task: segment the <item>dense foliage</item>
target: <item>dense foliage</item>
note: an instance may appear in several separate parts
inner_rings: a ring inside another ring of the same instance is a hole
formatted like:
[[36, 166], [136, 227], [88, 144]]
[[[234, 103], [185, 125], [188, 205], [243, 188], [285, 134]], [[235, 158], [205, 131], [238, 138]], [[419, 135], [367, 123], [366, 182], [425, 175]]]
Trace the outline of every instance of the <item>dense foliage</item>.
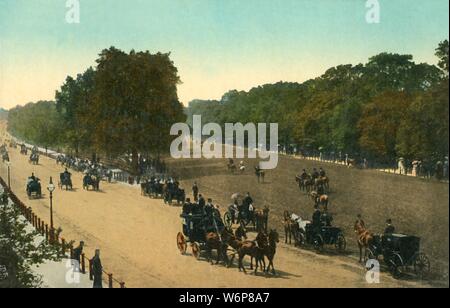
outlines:
[[66, 81], [56, 93], [56, 102], [41, 102], [12, 109], [8, 120], [9, 130], [13, 135], [42, 146], [65, 147], [67, 151], [74, 152], [77, 156], [80, 152], [98, 154], [106, 154], [112, 158], [127, 154], [132, 157], [133, 166], [137, 168], [138, 153], [153, 154], [158, 155], [167, 149], [171, 140], [170, 127], [173, 123], [186, 121], [182, 104], [178, 101], [177, 86], [180, 81], [177, 70], [168, 54], [130, 51], [128, 54], [113, 47], [102, 51], [97, 60], [97, 66], [89, 69], [75, 77], [67, 77]]
[[412, 159], [431, 158], [442, 159], [448, 152], [448, 41], [443, 41], [438, 48], [435, 55], [439, 58], [439, 67], [422, 63], [415, 63], [412, 56], [386, 53], [382, 53], [369, 59], [368, 63], [356, 65], [342, 65], [329, 69], [320, 77], [300, 84], [283, 82], [256, 87], [247, 92], [231, 91], [225, 94], [220, 101], [206, 101], [196, 100], [191, 102], [187, 111], [188, 123], [191, 123], [193, 114], [201, 114], [205, 122], [217, 122], [223, 124], [229, 122], [279, 122], [280, 142], [285, 145], [295, 144], [306, 150], [322, 150], [336, 153], [340, 151], [373, 159], [386, 161], [401, 156]]
[[29, 230], [24, 219], [17, 208], [8, 203], [2, 191], [0, 194], [0, 282], [0, 288], [31, 288], [40, 286], [41, 282], [41, 278], [31, 270], [31, 266], [41, 264], [47, 260], [59, 260], [55, 247], [48, 245], [45, 241], [37, 242], [36, 239], [39, 235], [36, 231]]

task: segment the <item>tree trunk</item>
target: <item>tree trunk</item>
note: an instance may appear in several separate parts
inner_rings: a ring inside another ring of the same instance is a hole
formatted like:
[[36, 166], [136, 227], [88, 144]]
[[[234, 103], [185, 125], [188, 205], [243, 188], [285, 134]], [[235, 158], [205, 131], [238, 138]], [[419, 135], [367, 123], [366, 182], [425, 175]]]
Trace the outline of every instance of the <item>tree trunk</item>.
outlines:
[[132, 163], [131, 170], [133, 175], [139, 175], [139, 161], [138, 154], [137, 150], [132, 150]]

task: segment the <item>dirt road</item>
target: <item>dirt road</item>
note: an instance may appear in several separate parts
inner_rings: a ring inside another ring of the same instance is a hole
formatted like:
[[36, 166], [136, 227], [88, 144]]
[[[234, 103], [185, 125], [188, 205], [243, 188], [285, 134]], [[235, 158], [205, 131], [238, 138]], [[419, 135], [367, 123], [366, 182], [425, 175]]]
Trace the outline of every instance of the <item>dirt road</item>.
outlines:
[[[118, 278], [125, 281], [128, 287], [262, 287], [389, 287], [427, 287], [418, 281], [396, 281], [387, 274], [381, 274], [381, 285], [368, 285], [365, 280], [365, 270], [351, 258], [340, 256], [317, 255], [313, 252], [300, 250], [280, 243], [275, 260], [275, 266], [278, 272], [275, 277], [240, 273], [236, 267], [228, 269], [221, 265], [213, 266], [204, 261], [197, 261], [194, 257], [181, 255], [176, 246], [176, 234], [181, 230], [180, 209], [163, 205], [162, 201], [141, 197], [138, 188], [122, 184], [111, 184], [101, 183], [101, 192], [83, 191], [82, 186], [82, 175], [74, 173], [73, 178], [75, 191], [68, 192], [57, 189], [54, 194], [54, 205], [55, 225], [63, 227], [63, 236], [68, 239], [83, 240], [87, 243], [86, 251], [90, 258], [95, 248], [101, 248], [103, 265]], [[12, 188], [15, 193], [42, 218], [49, 220], [49, 201], [48, 194], [39, 200], [29, 200], [25, 191], [26, 178], [33, 172], [42, 180], [43, 193], [51, 175], [57, 183], [58, 174], [63, 171], [54, 161], [42, 156], [39, 166], [30, 165], [25, 156], [20, 155], [19, 150], [10, 150]], [[0, 175], [6, 179], [6, 166], [0, 163]]]

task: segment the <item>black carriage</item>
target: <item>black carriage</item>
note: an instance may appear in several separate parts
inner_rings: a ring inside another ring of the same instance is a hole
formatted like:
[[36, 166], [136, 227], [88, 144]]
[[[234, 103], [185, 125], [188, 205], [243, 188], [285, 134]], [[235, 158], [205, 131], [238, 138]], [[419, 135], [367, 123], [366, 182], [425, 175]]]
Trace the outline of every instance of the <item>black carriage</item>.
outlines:
[[29, 158], [29, 163], [33, 164], [34, 165], [38, 165], [39, 163], [39, 154], [37, 153], [32, 153]]
[[200, 252], [205, 249], [206, 243], [206, 217], [203, 215], [191, 215], [183, 214], [179, 216], [182, 218], [182, 232], [177, 233], [177, 246], [181, 253], [185, 254], [187, 250], [188, 242], [190, 245], [192, 250], [192, 254], [196, 259], [200, 259]]
[[89, 190], [89, 187], [93, 187], [91, 188], [95, 191], [99, 191], [99, 187], [100, 181], [99, 177], [94, 175], [86, 174], [83, 178], [83, 189], [88, 190]]
[[28, 183], [27, 182], [26, 190], [27, 194], [30, 199], [33, 198], [40, 198], [42, 197], [42, 193], [40, 181], [37, 179], [30, 179]]
[[20, 154], [25, 155], [27, 155], [28, 151], [27, 147], [23, 144], [20, 146]]
[[223, 218], [224, 223], [227, 228], [231, 228], [233, 223], [234, 222], [243, 226], [247, 228], [250, 224], [252, 225], [255, 230], [256, 228], [256, 222], [254, 209], [253, 211], [247, 210], [249, 211], [241, 210], [240, 212], [237, 210], [232, 209], [230, 205], [228, 212], [227, 210], [224, 215]]
[[305, 228], [305, 239], [304, 243], [314, 246], [314, 249], [319, 252], [321, 252], [325, 245], [334, 245], [338, 252], [343, 253], [346, 248], [346, 240], [342, 230], [340, 228], [331, 226], [315, 226], [312, 224], [307, 224]]
[[182, 218], [182, 232], [177, 233], [177, 246], [182, 254], [186, 253], [188, 244], [190, 244], [193, 256], [199, 260], [201, 252], [206, 250], [206, 236], [207, 232], [215, 232], [221, 234], [225, 227], [221, 219], [219, 214], [213, 215], [214, 219], [210, 219], [206, 214], [183, 214], [179, 216]]
[[66, 172], [60, 174], [60, 179], [58, 185], [60, 189], [63, 189], [64, 185], [66, 188], [66, 190], [72, 190], [73, 188], [73, 186], [71, 178], [71, 174]]
[[414, 272], [422, 278], [430, 272], [430, 262], [427, 256], [420, 251], [420, 243], [421, 239], [419, 237], [400, 234], [391, 234], [387, 235], [375, 235], [371, 243], [368, 248], [368, 259], [379, 260], [381, 256], [390, 273], [397, 279], [403, 271], [410, 267], [414, 267]]

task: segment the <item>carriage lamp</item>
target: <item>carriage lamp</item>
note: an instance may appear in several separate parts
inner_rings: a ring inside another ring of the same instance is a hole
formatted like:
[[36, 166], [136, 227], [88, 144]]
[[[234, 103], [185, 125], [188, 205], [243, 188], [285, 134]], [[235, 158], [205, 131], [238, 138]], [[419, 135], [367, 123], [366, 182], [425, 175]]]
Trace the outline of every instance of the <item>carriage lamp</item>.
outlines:
[[55, 189], [55, 185], [53, 184], [52, 177], [50, 177], [50, 181], [48, 185], [47, 184], [47, 189], [50, 193], [50, 242], [53, 243], [54, 237], [54, 233], [53, 216], [53, 207], [52, 203], [53, 195], [52, 195]]

